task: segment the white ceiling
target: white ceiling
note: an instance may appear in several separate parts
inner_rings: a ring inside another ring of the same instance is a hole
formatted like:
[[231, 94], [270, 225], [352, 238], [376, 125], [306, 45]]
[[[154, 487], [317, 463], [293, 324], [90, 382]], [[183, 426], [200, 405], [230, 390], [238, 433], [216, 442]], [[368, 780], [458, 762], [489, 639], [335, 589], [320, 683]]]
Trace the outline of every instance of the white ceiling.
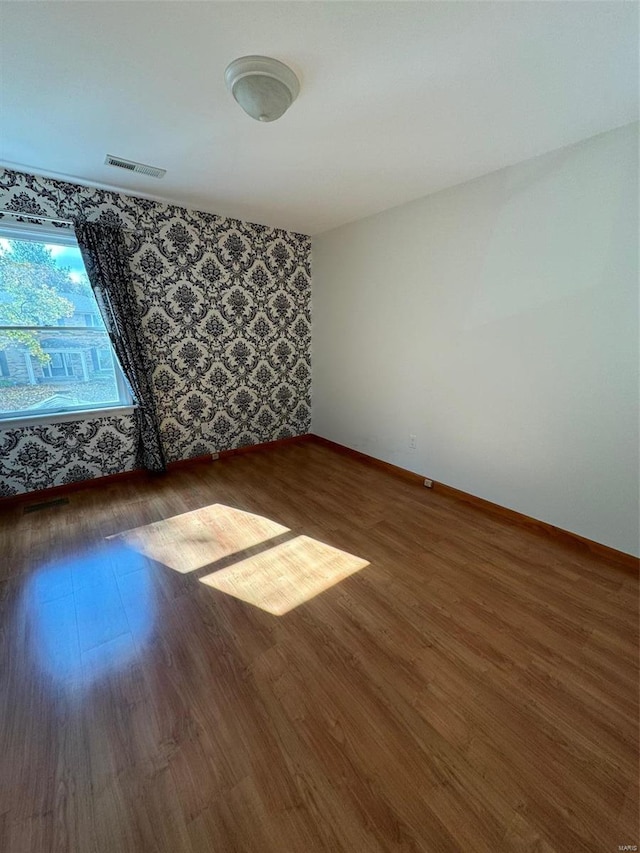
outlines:
[[[638, 119], [638, 5], [628, 2], [0, 2], [2, 164], [165, 199], [199, 209], [314, 234]], [[223, 71], [232, 58], [255, 53], [273, 56], [289, 64], [301, 79], [301, 94], [288, 113], [278, 122], [262, 125], [244, 114], [225, 89]], [[168, 169], [162, 181], [133, 175], [102, 165], [106, 152]]]

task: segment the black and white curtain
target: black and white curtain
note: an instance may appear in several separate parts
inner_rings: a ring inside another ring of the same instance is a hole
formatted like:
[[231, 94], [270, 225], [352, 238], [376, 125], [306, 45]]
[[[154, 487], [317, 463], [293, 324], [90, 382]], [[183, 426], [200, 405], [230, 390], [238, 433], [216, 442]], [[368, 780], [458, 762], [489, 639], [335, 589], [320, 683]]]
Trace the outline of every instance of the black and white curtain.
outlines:
[[148, 470], [157, 472], [165, 470], [166, 463], [161, 442], [151, 379], [151, 371], [143, 341], [140, 312], [134, 291], [129, 268], [128, 253], [123, 233], [120, 228], [82, 221], [75, 224], [75, 232], [89, 279], [115, 352], [136, 399], [137, 407], [134, 414], [138, 435], [136, 451], [137, 463]]

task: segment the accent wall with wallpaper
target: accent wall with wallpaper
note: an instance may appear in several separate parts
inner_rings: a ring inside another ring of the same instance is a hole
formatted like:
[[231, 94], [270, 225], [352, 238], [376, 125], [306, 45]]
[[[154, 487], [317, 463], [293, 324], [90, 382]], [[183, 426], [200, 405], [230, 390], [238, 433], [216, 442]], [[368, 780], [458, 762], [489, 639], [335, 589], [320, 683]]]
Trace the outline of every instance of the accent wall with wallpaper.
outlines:
[[[0, 208], [67, 219], [80, 215], [89, 220], [123, 225], [130, 243], [134, 282], [141, 309], [146, 347], [150, 358], [164, 450], [170, 461], [306, 433], [310, 429], [311, 331], [310, 238], [304, 235], [185, 209], [165, 203], [13, 171], [0, 169]], [[0, 424], [0, 497], [133, 469], [133, 426], [131, 416], [115, 414], [103, 417], [83, 417], [70, 422], [13, 428]]]

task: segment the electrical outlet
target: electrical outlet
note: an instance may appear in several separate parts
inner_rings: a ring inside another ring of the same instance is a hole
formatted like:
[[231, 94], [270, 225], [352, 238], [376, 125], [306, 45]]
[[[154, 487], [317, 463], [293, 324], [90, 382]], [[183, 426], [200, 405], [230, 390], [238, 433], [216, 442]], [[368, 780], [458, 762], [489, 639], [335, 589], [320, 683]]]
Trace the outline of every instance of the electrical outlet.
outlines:
[[409, 437], [409, 448], [412, 449], [416, 449], [417, 445], [417, 438], [415, 434], [410, 434]]

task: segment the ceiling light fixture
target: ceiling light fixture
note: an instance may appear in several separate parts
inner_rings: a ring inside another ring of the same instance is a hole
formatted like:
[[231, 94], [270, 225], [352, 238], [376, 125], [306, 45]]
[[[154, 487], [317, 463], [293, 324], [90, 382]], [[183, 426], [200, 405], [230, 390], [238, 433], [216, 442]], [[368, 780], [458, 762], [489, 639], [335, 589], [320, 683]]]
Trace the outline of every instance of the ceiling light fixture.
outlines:
[[293, 71], [286, 65], [272, 58], [261, 56], [245, 56], [232, 61], [225, 70], [225, 80], [227, 87], [235, 99], [247, 114], [258, 121], [271, 122], [281, 117], [296, 99], [300, 88], [298, 79]]

